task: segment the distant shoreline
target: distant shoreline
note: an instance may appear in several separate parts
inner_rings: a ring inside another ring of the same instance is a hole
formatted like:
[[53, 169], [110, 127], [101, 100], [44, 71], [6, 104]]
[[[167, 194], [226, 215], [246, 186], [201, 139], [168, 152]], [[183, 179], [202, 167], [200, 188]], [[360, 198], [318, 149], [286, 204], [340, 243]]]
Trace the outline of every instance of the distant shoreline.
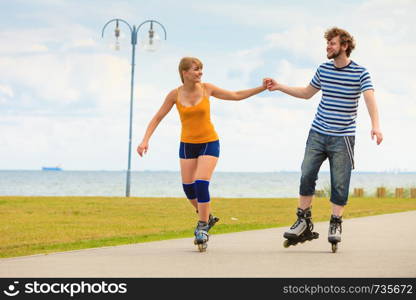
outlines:
[[[229, 174], [235, 173], [242, 174], [240, 173], [249, 174], [265, 174], [288, 173], [300, 173], [300, 171], [289, 171], [284, 170], [280, 171], [216, 171], [216, 173], [225, 173]], [[357, 173], [362, 174], [416, 174], [416, 171], [353, 171], [352, 176]], [[179, 173], [179, 170], [133, 170], [130, 172], [135, 173]], [[64, 172], [126, 172], [126, 170], [79, 170], [63, 169], [58, 170]], [[0, 169], [0, 172], [32, 172], [43, 171], [42, 169]], [[330, 173], [330, 170], [321, 170], [320, 173]]]
[[[0, 174], [2, 178], [0, 182], [0, 195], [43, 196], [120, 196], [125, 195], [126, 171], [73, 171], [69, 170], [57, 171], [27, 170], [2, 170]], [[213, 176], [211, 182], [213, 197], [239, 198], [244, 197], [253, 198], [298, 197], [300, 172], [281, 171], [277, 172], [224, 172], [218, 171]], [[179, 171], [132, 171], [131, 176], [131, 196], [146, 197], [184, 197]], [[353, 192], [355, 188], [364, 190], [365, 195], [374, 195], [378, 187], [385, 187], [388, 194], [395, 193], [395, 188], [416, 188], [416, 172], [399, 173], [377, 172], [355, 172], [351, 178], [350, 191]], [[323, 171], [319, 173], [316, 189], [320, 193], [329, 194], [331, 183], [330, 172]]]

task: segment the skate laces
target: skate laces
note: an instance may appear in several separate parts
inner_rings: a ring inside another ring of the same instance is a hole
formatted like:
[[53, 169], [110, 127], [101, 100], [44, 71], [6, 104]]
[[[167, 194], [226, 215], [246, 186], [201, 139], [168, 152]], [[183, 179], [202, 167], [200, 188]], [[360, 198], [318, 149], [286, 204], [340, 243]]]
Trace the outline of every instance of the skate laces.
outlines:
[[304, 219], [300, 217], [296, 220], [296, 221], [290, 228], [290, 229], [294, 229], [298, 227], [302, 221]]
[[207, 232], [209, 229], [209, 224], [205, 222], [198, 222], [198, 224], [196, 230], [197, 231], [203, 231]]
[[198, 230], [195, 234], [196, 237], [199, 238], [203, 238], [208, 236], [208, 232], [205, 230]]
[[298, 218], [294, 224], [290, 227], [290, 229], [294, 229], [298, 227], [302, 222], [303, 221], [307, 222], [307, 219], [310, 219], [311, 216], [310, 211], [309, 209], [301, 210], [303, 209], [298, 208], [297, 214]]
[[336, 234], [338, 229], [339, 233], [342, 233], [342, 226], [341, 222], [333, 221], [331, 221], [330, 224], [330, 233], [332, 234]]

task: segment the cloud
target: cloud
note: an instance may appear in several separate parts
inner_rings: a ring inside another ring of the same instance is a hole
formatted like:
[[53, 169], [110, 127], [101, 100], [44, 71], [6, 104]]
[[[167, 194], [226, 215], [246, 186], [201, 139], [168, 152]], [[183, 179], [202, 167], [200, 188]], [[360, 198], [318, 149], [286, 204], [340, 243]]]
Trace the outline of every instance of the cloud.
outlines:
[[8, 103], [10, 100], [10, 99], [14, 97], [14, 93], [11, 87], [5, 85], [1, 85], [0, 83], [0, 105], [4, 105]]
[[[312, 21], [319, 22], [319, 16], [322, 15], [322, 1], [315, 1], [313, 6], [305, 6], [304, 2], [289, 3], [285, 1], [263, 2], [240, 1], [237, 6], [235, 2], [223, 2], [217, 1], [214, 6], [212, 3], [199, 3], [193, 6], [201, 12], [207, 13], [229, 19], [233, 22], [249, 27], [267, 27], [271, 30], [290, 28], [293, 26], [294, 22], [306, 24]], [[329, 6], [325, 4], [328, 16], [334, 10], [333, 5]], [[342, 7], [346, 7], [347, 5], [336, 3], [335, 6]]]
[[0, 95], [1, 95], [11, 98], [14, 96], [14, 92], [13, 91], [9, 86], [1, 85], [0, 86]]
[[[254, 4], [247, 1], [234, 2], [194, 3], [189, 7], [179, 1], [180, 8], [186, 7], [200, 34], [188, 36], [181, 24], [171, 21], [168, 41], [160, 51], [150, 54], [137, 49], [135, 75], [133, 117], [133, 151], [140, 141], [150, 120], [162, 104], [167, 93], [180, 84], [177, 67], [180, 57], [187, 55], [199, 56], [204, 63], [204, 80], [229, 90], [240, 90], [260, 85], [261, 78], [271, 76], [288, 85], [305, 86], [309, 83], [318, 65], [326, 60], [323, 33], [330, 25], [346, 26], [357, 39], [357, 48], [353, 53], [353, 59], [367, 67], [373, 79], [380, 111], [381, 125], [386, 139], [381, 146], [375, 146], [369, 137], [370, 122], [364, 101], [360, 100], [358, 119], [356, 157], [358, 170], [381, 170], [397, 168], [416, 170], [416, 163], [412, 152], [416, 145], [411, 136], [415, 125], [416, 105], [412, 99], [416, 91], [414, 69], [415, 42], [411, 37], [414, 5], [413, 1], [367, 1], [328, 5], [329, 1], [319, 1], [313, 5], [303, 2], [292, 4], [280, 2]], [[112, 52], [107, 48], [115, 43], [111, 27], [102, 40], [100, 35], [101, 23], [117, 15], [130, 19], [138, 18], [144, 14], [133, 2], [123, 1], [120, 5], [107, 2], [103, 6], [119, 7], [116, 13], [107, 7], [95, 7], [96, 3], [83, 4], [65, 1], [55, 4], [45, 1], [42, 5], [53, 10], [41, 12], [40, 5], [32, 13], [22, 10], [19, 18], [26, 18], [37, 25], [32, 28], [7, 28], [0, 33], [0, 39], [9, 41], [0, 45], [0, 72], [5, 75], [0, 81], [0, 111], [1, 119], [0, 154], [3, 158], [0, 168], [39, 168], [42, 163], [61, 164], [68, 169], [126, 169], [130, 95], [131, 49], [128, 32], [123, 29], [120, 52]], [[256, 171], [299, 170], [303, 156], [304, 144], [320, 98], [320, 92], [311, 100], [296, 99], [278, 92], [264, 93], [241, 102], [211, 99], [213, 123], [221, 137], [221, 158], [217, 169], [223, 171]], [[177, 170], [180, 123], [174, 106], [153, 135], [150, 151], [145, 159], [139, 159], [133, 153], [133, 170]], [[233, 26], [239, 30], [226, 35], [253, 34], [257, 42], [253, 48], [237, 39], [232, 47], [217, 30]], [[167, 7], [172, 8], [164, 17], [175, 14], [173, 2], [169, 2]], [[54, 12], [71, 11], [58, 18]], [[148, 7], [162, 3], [157, 2], [148, 3]], [[397, 150], [400, 144], [400, 155], [393, 155]], [[212, 23], [204, 23], [205, 18]]]

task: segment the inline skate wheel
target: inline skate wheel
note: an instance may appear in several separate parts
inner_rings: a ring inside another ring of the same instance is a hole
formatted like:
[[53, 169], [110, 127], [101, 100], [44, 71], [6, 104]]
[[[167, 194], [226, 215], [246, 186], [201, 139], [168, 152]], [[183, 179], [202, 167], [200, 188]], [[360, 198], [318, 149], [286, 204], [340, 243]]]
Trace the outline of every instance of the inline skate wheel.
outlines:
[[207, 244], [205, 243], [201, 243], [203, 244], [198, 244], [198, 248], [199, 252], [205, 252], [207, 247]]
[[287, 240], [286, 239], [283, 243], [284, 248], [288, 248], [290, 245], [289, 241]]

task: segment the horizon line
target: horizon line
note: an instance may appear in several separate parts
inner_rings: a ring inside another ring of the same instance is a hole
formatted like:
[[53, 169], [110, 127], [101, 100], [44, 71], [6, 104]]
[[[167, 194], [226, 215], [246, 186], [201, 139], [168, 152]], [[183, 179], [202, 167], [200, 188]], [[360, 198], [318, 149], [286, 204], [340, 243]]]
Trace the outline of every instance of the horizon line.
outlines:
[[[97, 169], [62, 169], [60, 170], [53, 170], [31, 169], [0, 169], [0, 171], [31, 171], [54, 172], [66, 172], [64, 171], [71, 172], [127, 172], [127, 170]], [[219, 170], [214, 173], [300, 173], [300, 170], [288, 170], [254, 171], [229, 171]], [[352, 173], [396, 173], [394, 174], [403, 173], [416, 173], [416, 171], [395, 169], [390, 169], [381, 171], [367, 170], [356, 170]], [[131, 170], [131, 172], [180, 172], [180, 170], [164, 170]], [[330, 172], [330, 170], [320, 170], [320, 172]]]

